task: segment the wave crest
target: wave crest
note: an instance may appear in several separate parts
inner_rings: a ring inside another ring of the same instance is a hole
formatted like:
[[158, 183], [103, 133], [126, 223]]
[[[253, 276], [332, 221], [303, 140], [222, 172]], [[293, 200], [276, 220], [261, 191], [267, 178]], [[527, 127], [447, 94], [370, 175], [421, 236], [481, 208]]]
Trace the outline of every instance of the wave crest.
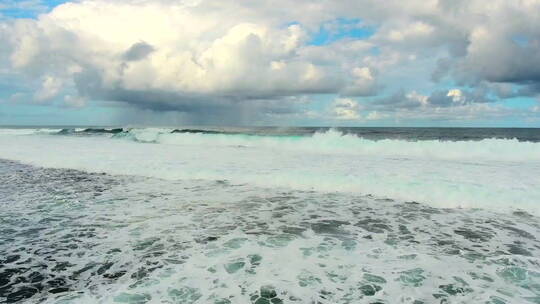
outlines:
[[235, 134], [197, 130], [190, 130], [183, 132], [167, 129], [133, 129], [125, 133], [118, 134], [117, 138], [125, 138], [144, 143], [156, 143], [170, 145], [199, 146], [241, 147], [257, 149], [271, 149], [285, 151], [301, 151], [305, 153], [316, 153], [339, 154], [380, 157], [395, 157], [452, 160], [496, 160], [509, 161], [540, 160], [540, 143], [530, 142], [523, 142], [516, 139], [485, 139], [477, 141], [448, 141], [434, 140], [412, 141], [391, 139], [375, 140], [367, 139], [351, 134], [346, 134], [334, 129], [323, 132], [318, 132], [310, 136], [265, 136], [242, 134]]

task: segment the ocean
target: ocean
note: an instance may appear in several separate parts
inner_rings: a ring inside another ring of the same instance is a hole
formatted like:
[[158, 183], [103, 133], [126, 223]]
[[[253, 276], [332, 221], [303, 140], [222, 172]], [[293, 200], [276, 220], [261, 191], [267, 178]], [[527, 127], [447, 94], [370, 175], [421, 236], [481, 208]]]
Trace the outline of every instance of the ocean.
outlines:
[[345, 303], [448, 303], [540, 303], [540, 129], [422, 128], [191, 128], [28, 128], [0, 128], [0, 303], [208, 303], [212, 304]]

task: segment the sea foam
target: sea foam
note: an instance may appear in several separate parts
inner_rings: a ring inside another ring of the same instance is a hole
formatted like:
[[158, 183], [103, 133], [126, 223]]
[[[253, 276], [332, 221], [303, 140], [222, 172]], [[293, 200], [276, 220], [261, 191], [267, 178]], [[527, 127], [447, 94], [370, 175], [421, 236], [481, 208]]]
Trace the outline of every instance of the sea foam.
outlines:
[[419, 201], [436, 207], [459, 208], [481, 208], [504, 212], [522, 209], [533, 214], [540, 214], [540, 175], [540, 143], [525, 142], [509, 139], [486, 139], [479, 141], [436, 141], [370, 140], [342, 134], [333, 130], [308, 136], [255, 136], [251, 135], [172, 133], [170, 129], [131, 129], [120, 133], [95, 136], [56, 136], [40, 132], [0, 133], [0, 157], [46, 167], [79, 169], [90, 172], [105, 172], [113, 174], [134, 175], [176, 180], [182, 179], [225, 180], [235, 183], [266, 187], [287, 187], [291, 189], [327, 192], [348, 192], [405, 201]]
[[416, 203], [406, 203], [344, 193], [325, 193], [234, 184], [223, 181], [173, 181], [151, 178], [87, 173], [75, 170], [46, 169], [0, 160], [0, 200], [2, 228], [0, 234], [0, 303], [101, 303], [266, 304], [441, 303], [463, 304], [474, 303], [538, 303], [540, 274], [539, 218], [522, 213], [503, 214], [480, 210], [439, 209]]

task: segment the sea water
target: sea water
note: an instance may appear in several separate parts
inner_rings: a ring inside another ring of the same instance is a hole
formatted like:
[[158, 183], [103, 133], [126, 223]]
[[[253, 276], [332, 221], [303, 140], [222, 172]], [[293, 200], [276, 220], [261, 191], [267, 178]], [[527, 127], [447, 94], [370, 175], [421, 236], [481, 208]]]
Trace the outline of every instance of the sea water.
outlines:
[[0, 302], [53, 303], [489, 303], [540, 303], [540, 131], [532, 129], [413, 129], [227, 128], [187, 129], [126, 128], [108, 129], [74, 128], [70, 129], [0, 129]]

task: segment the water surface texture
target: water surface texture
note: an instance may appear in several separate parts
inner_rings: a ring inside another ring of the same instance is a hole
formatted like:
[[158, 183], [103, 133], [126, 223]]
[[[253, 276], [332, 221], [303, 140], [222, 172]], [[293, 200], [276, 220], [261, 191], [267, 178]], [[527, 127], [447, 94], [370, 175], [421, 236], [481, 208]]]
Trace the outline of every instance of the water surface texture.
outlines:
[[425, 139], [367, 138], [341, 130], [324, 130], [316, 133], [266, 134], [238, 133], [234, 130], [156, 129], [50, 130], [0, 130], [0, 266], [0, 302], [51, 303], [479, 303], [540, 303], [540, 237], [539, 200], [540, 144], [523, 138]]

